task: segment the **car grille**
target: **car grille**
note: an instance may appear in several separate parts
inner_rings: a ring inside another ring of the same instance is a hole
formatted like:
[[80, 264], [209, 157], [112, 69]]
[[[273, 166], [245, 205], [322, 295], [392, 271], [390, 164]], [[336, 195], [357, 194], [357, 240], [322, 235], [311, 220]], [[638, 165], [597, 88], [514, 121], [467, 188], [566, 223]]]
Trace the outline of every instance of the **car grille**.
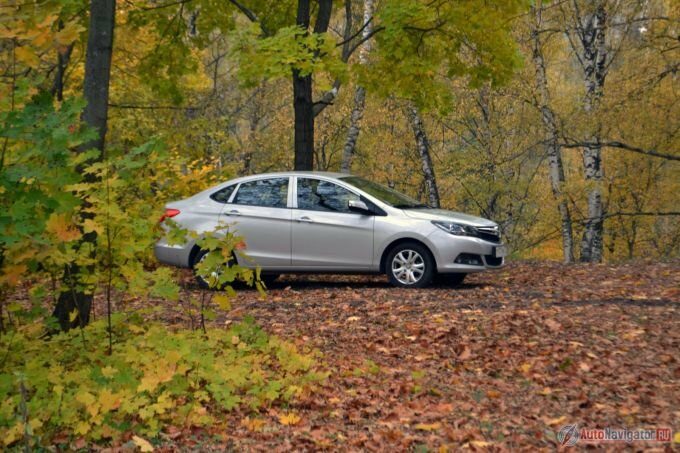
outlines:
[[500, 243], [501, 241], [500, 231], [499, 231], [498, 227], [476, 227], [475, 229], [479, 238], [483, 239], [490, 242], [496, 243]]

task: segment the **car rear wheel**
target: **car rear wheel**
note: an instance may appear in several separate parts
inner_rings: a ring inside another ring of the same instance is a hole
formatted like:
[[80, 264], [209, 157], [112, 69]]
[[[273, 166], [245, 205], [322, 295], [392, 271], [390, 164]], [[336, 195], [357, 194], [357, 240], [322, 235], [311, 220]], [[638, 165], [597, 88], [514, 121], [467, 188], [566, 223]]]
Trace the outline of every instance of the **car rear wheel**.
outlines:
[[[206, 289], [211, 289], [210, 280], [213, 278], [218, 278], [222, 267], [218, 267], [209, 275], [202, 275], [196, 270], [196, 266], [200, 263], [205, 259], [209, 252], [206, 250], [200, 250], [195, 256], [192, 265], [192, 267], [196, 281], [201, 288]], [[226, 267], [230, 266], [233, 261], [228, 262], [223, 265]]]
[[386, 264], [386, 272], [391, 283], [396, 286], [405, 287], [421, 288], [430, 284], [434, 274], [434, 262], [429, 251], [422, 245], [415, 243], [402, 243], [393, 248], [387, 257]]
[[280, 275], [281, 274], [277, 274], [267, 273], [268, 274], [262, 273], [260, 276], [261, 281], [268, 287], [277, 280]]

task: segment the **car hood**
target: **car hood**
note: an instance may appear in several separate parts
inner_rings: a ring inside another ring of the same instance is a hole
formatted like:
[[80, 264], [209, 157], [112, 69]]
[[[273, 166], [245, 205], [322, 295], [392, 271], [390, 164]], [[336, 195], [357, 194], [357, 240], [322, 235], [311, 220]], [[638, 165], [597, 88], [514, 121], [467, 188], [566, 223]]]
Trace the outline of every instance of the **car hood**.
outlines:
[[466, 225], [473, 226], [497, 226], [497, 224], [490, 220], [479, 217], [453, 211], [441, 209], [404, 209], [403, 211], [407, 216], [424, 220], [447, 221], [459, 222]]

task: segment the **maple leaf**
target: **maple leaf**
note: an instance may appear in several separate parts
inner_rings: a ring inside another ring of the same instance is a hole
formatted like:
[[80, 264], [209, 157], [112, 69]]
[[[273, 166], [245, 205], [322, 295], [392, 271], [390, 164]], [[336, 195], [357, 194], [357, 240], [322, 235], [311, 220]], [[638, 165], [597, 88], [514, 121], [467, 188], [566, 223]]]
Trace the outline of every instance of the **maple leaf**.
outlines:
[[458, 359], [462, 361], [466, 360], [470, 358], [472, 354], [471, 351], [471, 349], [466, 345], [458, 356]]
[[213, 299], [222, 310], [227, 311], [231, 310], [231, 301], [230, 297], [226, 294], [221, 294], [214, 296], [214, 298]]
[[245, 418], [241, 420], [241, 425], [247, 429], [252, 432], [260, 432], [266, 424], [264, 420], [256, 418], [250, 419], [252, 418]]
[[93, 220], [91, 219], [86, 219], [83, 223], [83, 231], [84, 233], [95, 232], [98, 234], [103, 234], [104, 232], [104, 227]]
[[279, 422], [283, 425], [289, 426], [298, 424], [300, 422], [301, 418], [300, 416], [296, 414], [291, 412], [292, 413], [284, 414], [280, 414], [278, 417]]
[[111, 390], [107, 388], [104, 388], [99, 395], [98, 401], [101, 405], [101, 412], [106, 413], [119, 407], [121, 403], [118, 394], [111, 392]]
[[0, 283], [5, 283], [11, 286], [16, 286], [18, 283], [21, 277], [25, 274], [28, 269], [26, 265], [22, 264], [15, 265], [9, 265], [4, 267], [0, 276]]
[[442, 425], [440, 425], [442, 424], [437, 422], [435, 423], [427, 424], [423, 424], [423, 423], [415, 425], [415, 429], [417, 430], [424, 431], [435, 431], [440, 429]]
[[551, 319], [546, 319], [544, 322], [545, 324], [550, 330], [555, 332], [561, 330], [561, 325], [557, 322]]
[[65, 242], [69, 242], [77, 239], [81, 237], [81, 234], [73, 224], [67, 220], [66, 215], [53, 213], [49, 218], [46, 224], [46, 230], [54, 235], [59, 239]]
[[107, 366], [101, 369], [102, 375], [108, 378], [110, 378], [115, 375], [118, 371], [117, 369], [110, 366]]
[[150, 442], [143, 438], [135, 435], [132, 439], [135, 445], [139, 448], [141, 452], [153, 452], [154, 448]]
[[78, 317], [79, 313], [77, 309], [75, 309], [69, 313], [69, 320], [72, 324]]
[[547, 424], [551, 426], [559, 425], [564, 423], [566, 421], [567, 417], [565, 416], [561, 416], [561, 417], [550, 419], [546, 421]]
[[85, 29], [76, 23], [70, 23], [61, 30], [56, 33], [54, 38], [59, 46], [67, 46], [72, 43], [78, 38], [80, 33]]
[[40, 64], [40, 60], [34, 51], [26, 46], [16, 47], [15, 51], [16, 59], [34, 69], [38, 68]]
[[488, 390], [487, 393], [486, 392], [488, 398], [492, 399], [496, 399], [500, 398], [502, 394], [499, 391], [495, 390]]

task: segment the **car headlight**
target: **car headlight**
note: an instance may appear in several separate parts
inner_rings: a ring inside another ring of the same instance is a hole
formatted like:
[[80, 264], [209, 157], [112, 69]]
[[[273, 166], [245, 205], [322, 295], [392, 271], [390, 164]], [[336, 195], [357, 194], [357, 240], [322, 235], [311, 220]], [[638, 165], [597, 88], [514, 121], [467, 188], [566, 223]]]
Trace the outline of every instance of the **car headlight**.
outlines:
[[472, 227], [465, 225], [453, 222], [441, 221], [432, 221], [432, 225], [433, 224], [448, 233], [459, 236], [477, 236], [476, 230]]

